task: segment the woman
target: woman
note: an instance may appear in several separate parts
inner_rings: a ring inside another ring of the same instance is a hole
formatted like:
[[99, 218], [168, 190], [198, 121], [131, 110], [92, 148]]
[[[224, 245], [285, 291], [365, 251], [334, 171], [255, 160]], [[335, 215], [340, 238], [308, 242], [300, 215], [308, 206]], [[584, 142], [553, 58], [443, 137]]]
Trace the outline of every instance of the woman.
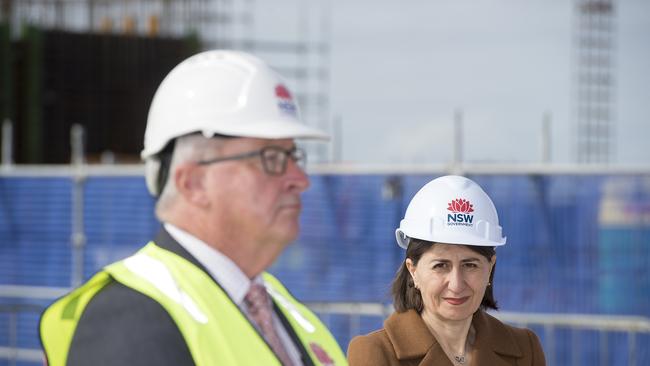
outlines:
[[445, 365], [454, 366], [545, 365], [545, 358], [539, 340], [532, 331], [509, 326], [487, 314], [485, 309], [498, 309], [493, 294], [493, 282], [496, 259], [495, 247], [505, 244], [506, 238], [502, 237], [496, 210], [490, 198], [475, 182], [461, 176], [444, 176], [429, 182], [412, 199], [396, 233], [398, 245], [406, 249], [406, 258], [397, 273], [392, 286], [395, 311], [384, 323], [384, 328], [364, 336], [354, 337], [348, 348], [349, 366], [414, 365]]

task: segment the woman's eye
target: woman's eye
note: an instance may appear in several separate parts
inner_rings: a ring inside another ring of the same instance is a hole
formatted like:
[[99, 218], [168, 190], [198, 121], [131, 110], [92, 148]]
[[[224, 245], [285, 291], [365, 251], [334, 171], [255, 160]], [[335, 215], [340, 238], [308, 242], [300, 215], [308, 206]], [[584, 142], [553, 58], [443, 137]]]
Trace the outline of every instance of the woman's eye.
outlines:
[[465, 268], [472, 269], [478, 268], [478, 265], [475, 263], [469, 262], [471, 263], [466, 263], [464, 264]]
[[435, 265], [434, 263], [433, 269], [439, 270], [444, 269], [448, 268], [447, 267], [447, 263], [436, 263]]

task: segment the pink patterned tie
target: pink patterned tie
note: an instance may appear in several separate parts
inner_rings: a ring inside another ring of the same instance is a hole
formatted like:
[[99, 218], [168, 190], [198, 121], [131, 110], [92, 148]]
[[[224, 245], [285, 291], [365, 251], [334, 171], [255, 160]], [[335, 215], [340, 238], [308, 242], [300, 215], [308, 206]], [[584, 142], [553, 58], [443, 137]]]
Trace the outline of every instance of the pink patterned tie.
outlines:
[[253, 282], [248, 292], [244, 299], [248, 309], [249, 314], [258, 327], [262, 334], [284, 366], [294, 366], [287, 352], [273, 326], [271, 302], [264, 286]]

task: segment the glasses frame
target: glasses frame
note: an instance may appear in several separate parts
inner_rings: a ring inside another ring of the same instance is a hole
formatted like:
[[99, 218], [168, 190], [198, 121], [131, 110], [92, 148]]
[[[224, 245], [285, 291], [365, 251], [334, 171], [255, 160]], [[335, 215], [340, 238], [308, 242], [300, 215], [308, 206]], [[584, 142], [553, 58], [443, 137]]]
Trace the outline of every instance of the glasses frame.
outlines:
[[[306, 163], [307, 156], [305, 150], [296, 146], [289, 149], [284, 148], [280, 146], [270, 145], [257, 150], [234, 155], [198, 161], [196, 163], [203, 166], [228, 161], [242, 160], [252, 158], [259, 156], [265, 173], [272, 176], [279, 176], [284, 174], [287, 168], [289, 159], [293, 160], [303, 171]], [[272, 169], [273, 164], [269, 160], [267, 156], [269, 150], [276, 153], [282, 158], [279, 171]]]

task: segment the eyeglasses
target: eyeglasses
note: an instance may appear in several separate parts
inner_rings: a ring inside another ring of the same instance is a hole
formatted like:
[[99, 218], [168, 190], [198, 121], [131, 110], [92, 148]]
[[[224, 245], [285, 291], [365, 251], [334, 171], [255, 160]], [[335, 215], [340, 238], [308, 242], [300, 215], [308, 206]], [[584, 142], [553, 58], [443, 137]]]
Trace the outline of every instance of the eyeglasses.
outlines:
[[226, 161], [247, 159], [259, 156], [261, 159], [264, 170], [266, 174], [275, 176], [282, 175], [286, 172], [289, 157], [292, 160], [303, 169], [306, 162], [306, 154], [304, 150], [295, 146], [290, 149], [286, 149], [278, 146], [266, 146], [259, 150], [225, 157], [218, 157], [213, 159], [198, 161], [197, 164], [202, 165], [207, 165]]

